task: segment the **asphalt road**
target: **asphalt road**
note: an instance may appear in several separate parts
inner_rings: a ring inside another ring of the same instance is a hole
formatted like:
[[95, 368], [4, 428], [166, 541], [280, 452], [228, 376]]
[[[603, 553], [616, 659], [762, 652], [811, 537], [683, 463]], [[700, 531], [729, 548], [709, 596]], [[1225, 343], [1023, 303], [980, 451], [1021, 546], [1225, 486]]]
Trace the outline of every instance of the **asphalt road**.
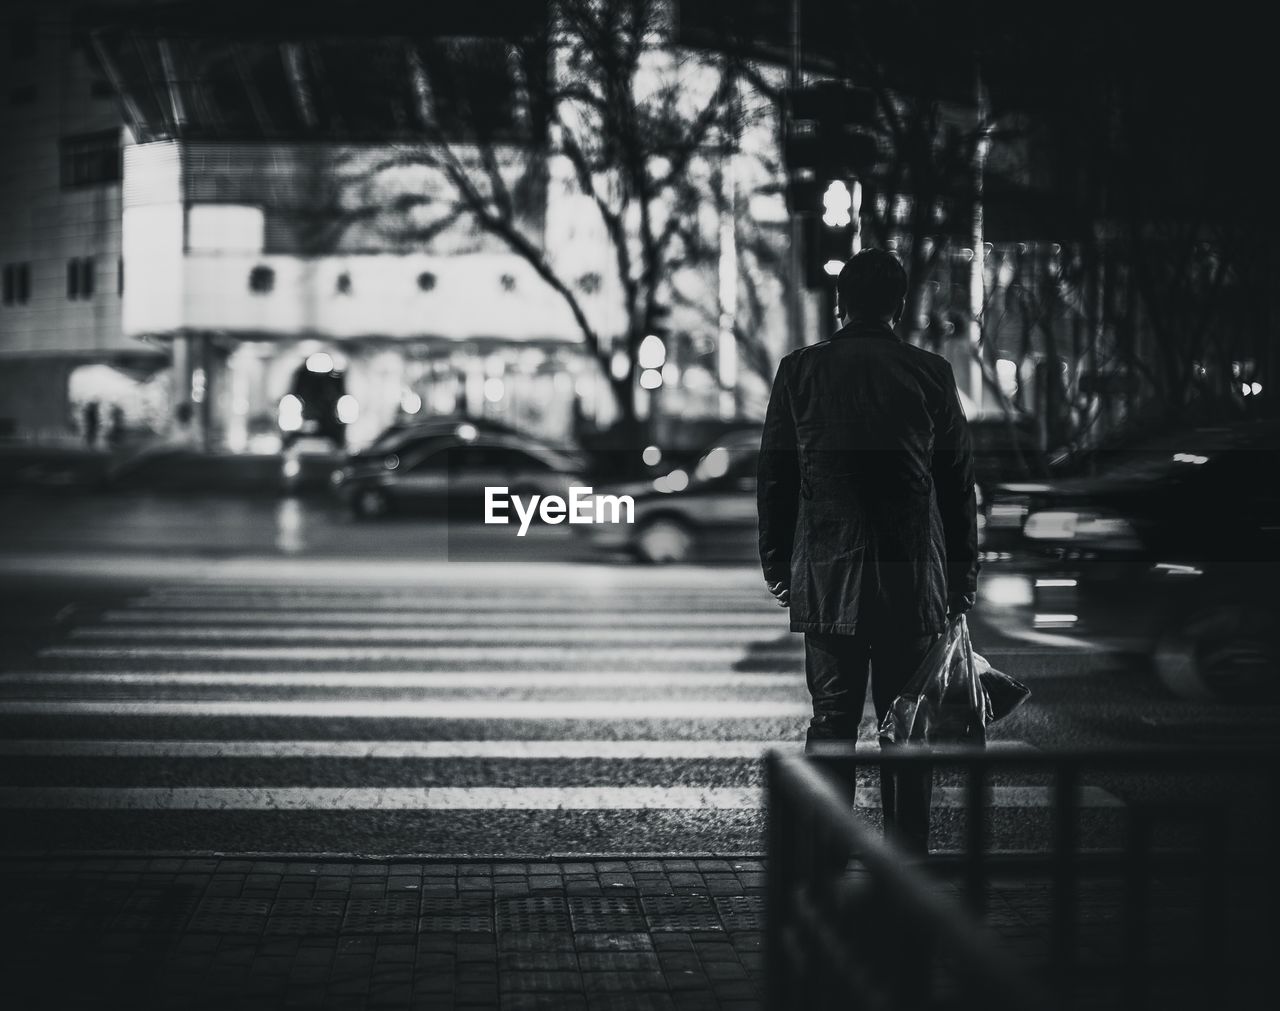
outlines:
[[[752, 566], [654, 568], [588, 561], [570, 539], [544, 537], [535, 550], [561, 560], [435, 561], [418, 553], [418, 527], [386, 523], [325, 550], [271, 550], [261, 541], [268, 503], [242, 503], [242, 527], [215, 502], [145, 500], [114, 517], [75, 528], [51, 506], [31, 538], [7, 524], [0, 573], [4, 652], [0, 662], [0, 806], [7, 809], [0, 846], [9, 851], [58, 850], [513, 855], [636, 853], [754, 853], [762, 851], [762, 755], [769, 746], [799, 747], [807, 715], [800, 637], [790, 634]], [[1280, 710], [1185, 704], [1168, 698], [1139, 664], [1093, 652], [1002, 639], [978, 609], [973, 621], [974, 643], [993, 663], [1028, 682], [1033, 700], [992, 730], [992, 740], [1013, 748], [1164, 744], [1189, 746], [1275, 738]], [[1042, 781], [1011, 775], [995, 784], [995, 845], [1016, 850], [1042, 846], [1049, 830], [1049, 798]], [[1085, 781], [1085, 838], [1104, 846], [1120, 833], [1129, 791], [1188, 789], [1189, 785], [1094, 777]], [[959, 845], [958, 780], [942, 776], [935, 814], [935, 847]], [[512, 551], [507, 530], [471, 531], [473, 554], [494, 557]], [[867, 789], [858, 801], [875, 818], [876, 791]], [[144, 537], [155, 511], [168, 518]]]
[[[57, 491], [24, 488], [0, 494], [0, 551], [65, 555], [104, 553], [117, 555], [174, 553], [210, 557], [254, 556], [361, 559], [410, 558], [441, 561], [484, 560], [523, 562], [528, 561], [595, 560], [588, 547], [565, 527], [533, 523], [521, 538], [515, 526], [485, 526], [477, 522], [451, 522], [441, 511], [387, 516], [376, 520], [359, 520], [335, 499], [324, 495], [284, 496], [265, 494], [196, 494]], [[744, 552], [736, 552], [737, 561], [747, 560]], [[480, 504], [471, 511], [478, 520]]]

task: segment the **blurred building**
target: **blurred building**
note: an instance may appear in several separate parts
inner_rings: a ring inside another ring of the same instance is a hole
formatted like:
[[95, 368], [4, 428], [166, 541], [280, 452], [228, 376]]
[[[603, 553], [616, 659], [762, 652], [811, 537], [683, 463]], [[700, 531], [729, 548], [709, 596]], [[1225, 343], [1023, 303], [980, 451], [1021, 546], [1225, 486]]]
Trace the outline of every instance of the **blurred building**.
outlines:
[[3, 271], [3, 298], [0, 304], [0, 435], [20, 435], [48, 440], [75, 437], [86, 405], [96, 402], [103, 420], [120, 407], [128, 424], [145, 425], [149, 416], [166, 411], [167, 391], [151, 382], [168, 358], [164, 349], [137, 341], [123, 331], [121, 308], [125, 282], [121, 245], [124, 130], [116, 95], [72, 29], [70, 4], [16, 0], [5, 4], [0, 20], [3, 35], [0, 65], [0, 125], [6, 150], [0, 175], [0, 261]]
[[[342, 371], [354, 406], [347, 429], [349, 445], [364, 445], [391, 423], [426, 414], [461, 414], [494, 418], [548, 438], [568, 435], [576, 398], [593, 415], [608, 393], [593, 363], [579, 352], [579, 329], [562, 298], [539, 278], [527, 261], [462, 221], [421, 220], [417, 227], [437, 229], [426, 252], [414, 251], [394, 218], [400, 216], [376, 165], [390, 154], [387, 146], [296, 142], [155, 141], [125, 148], [124, 255], [140, 282], [124, 295], [124, 333], [172, 348], [177, 388], [187, 392], [214, 443], [234, 450], [270, 448], [276, 429], [276, 407], [296, 370], [320, 351]], [[417, 171], [411, 187], [429, 213], [450, 214], [450, 196], [429, 172]], [[618, 326], [609, 319], [610, 293], [601, 286], [580, 296], [600, 327]]]
[[[542, 5], [493, 0], [470, 11], [416, 13], [423, 23], [403, 23], [404, 4], [351, 26], [297, 22], [303, 40], [288, 43], [199, 5], [127, 0], [109, 6], [58, 0], [12, 9], [7, 46], [41, 55], [8, 63], [7, 135], [17, 143], [2, 195], [5, 302], [0, 319], [4, 425], [24, 437], [74, 436], [82, 404], [122, 405], [137, 427], [219, 449], [269, 451], [280, 444], [278, 405], [305, 362], [328, 361], [346, 384], [348, 445], [365, 444], [389, 424], [442, 413], [489, 417], [548, 438], [569, 439], [581, 425], [606, 426], [614, 411], [605, 362], [584, 351], [579, 325], [562, 297], [511, 247], [458, 213], [450, 182], [409, 149], [421, 143], [420, 128], [392, 107], [410, 89], [402, 55], [389, 71], [379, 48], [392, 33], [422, 39], [422, 87], [462, 128], [450, 147], [465, 160], [495, 155], [499, 174], [520, 202], [519, 231], [546, 255], [609, 350], [627, 329], [613, 249], [590, 198], [577, 191], [569, 164], [545, 148], [538, 172], [527, 171], [530, 143], [503, 61], [485, 62], [485, 38], [539, 30]], [[647, 412], [678, 420], [759, 412], [767, 389], [767, 366], [752, 375], [727, 339], [714, 261], [680, 280], [682, 303], [673, 309], [661, 391], [640, 393]], [[782, 311], [765, 278], [760, 296], [776, 351], [785, 343]], [[696, 226], [723, 237], [726, 214], [711, 210]], [[427, 42], [426, 32], [463, 37], [470, 50]], [[477, 111], [476, 93], [503, 96], [492, 108]], [[466, 142], [476, 128], [489, 135], [483, 148]]]

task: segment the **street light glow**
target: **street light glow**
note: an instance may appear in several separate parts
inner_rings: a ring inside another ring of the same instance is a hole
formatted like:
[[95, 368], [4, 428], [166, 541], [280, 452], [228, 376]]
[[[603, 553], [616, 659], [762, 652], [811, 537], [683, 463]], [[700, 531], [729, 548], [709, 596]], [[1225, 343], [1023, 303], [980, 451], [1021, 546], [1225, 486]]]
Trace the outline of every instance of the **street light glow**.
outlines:
[[644, 338], [639, 348], [637, 358], [639, 366], [643, 369], [653, 370], [661, 368], [665, 362], [666, 352], [664, 343], [660, 337], [650, 334]]
[[280, 400], [278, 412], [278, 423], [281, 430], [285, 432], [292, 432], [301, 429], [303, 421], [302, 401], [293, 394], [286, 394]]
[[648, 390], [654, 390], [661, 387], [663, 380], [660, 372], [653, 368], [647, 368], [641, 373], [639, 382], [642, 388]]
[[833, 259], [826, 261], [823, 267], [825, 273], [829, 276], [834, 277], [838, 276], [844, 265], [843, 261]]

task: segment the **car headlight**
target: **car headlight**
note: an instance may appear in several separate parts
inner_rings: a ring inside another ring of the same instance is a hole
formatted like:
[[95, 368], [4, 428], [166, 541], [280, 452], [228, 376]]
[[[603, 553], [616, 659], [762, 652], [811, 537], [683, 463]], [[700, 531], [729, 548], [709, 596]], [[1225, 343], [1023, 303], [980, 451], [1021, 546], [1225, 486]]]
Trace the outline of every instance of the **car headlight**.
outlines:
[[654, 490], [664, 494], [677, 493], [685, 490], [689, 484], [689, 476], [683, 469], [676, 469], [668, 474], [656, 478], [652, 483]]
[[1103, 541], [1116, 546], [1139, 546], [1136, 530], [1123, 518], [1102, 513], [1079, 510], [1046, 510], [1030, 513], [1023, 527], [1023, 533], [1027, 538], [1042, 540], [1076, 540]]

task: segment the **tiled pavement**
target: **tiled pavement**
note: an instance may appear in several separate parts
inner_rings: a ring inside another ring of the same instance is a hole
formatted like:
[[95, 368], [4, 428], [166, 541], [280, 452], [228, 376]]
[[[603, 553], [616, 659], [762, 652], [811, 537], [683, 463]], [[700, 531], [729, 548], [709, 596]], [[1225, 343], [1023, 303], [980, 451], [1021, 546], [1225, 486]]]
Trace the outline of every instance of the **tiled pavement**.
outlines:
[[261, 860], [220, 858], [50, 858], [0, 860], [0, 896], [6, 1008], [148, 1007], [165, 1008], [462, 1008], [650, 1009], [759, 1008], [761, 1001], [764, 872], [757, 860], [656, 859], [537, 863]]
[[[9, 1011], [39, 1008], [380, 1009], [757, 1009], [762, 1006], [765, 865], [756, 859], [628, 859], [537, 862], [101, 857], [0, 858], [0, 1006]], [[1123, 880], [1080, 882], [1075, 1008], [1124, 1008]], [[1181, 991], [1203, 943], [1195, 881], [1152, 882], [1150, 926], [1155, 965], [1151, 1007], [1201, 1006], [1197, 990]], [[992, 877], [984, 922], [1004, 951], [1035, 976], [1048, 969], [1051, 891], [1044, 877], [1017, 871]], [[1266, 932], [1236, 923], [1228, 942], [1240, 967], [1267, 965]], [[956, 869], [938, 865], [930, 876], [946, 899], [962, 901]]]

